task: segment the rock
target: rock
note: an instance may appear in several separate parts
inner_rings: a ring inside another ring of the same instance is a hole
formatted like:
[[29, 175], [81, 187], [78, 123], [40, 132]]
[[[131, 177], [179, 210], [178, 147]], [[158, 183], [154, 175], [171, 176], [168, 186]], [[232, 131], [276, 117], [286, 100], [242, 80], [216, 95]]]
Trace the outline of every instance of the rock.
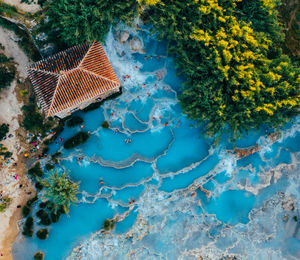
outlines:
[[128, 40], [129, 36], [129, 32], [125, 31], [122, 31], [119, 33], [118, 40], [121, 44], [123, 44]]
[[293, 211], [294, 209], [294, 199], [292, 197], [288, 197], [287, 200], [283, 201], [282, 204], [282, 208], [286, 211]]
[[40, 34], [36, 35], [36, 39], [42, 41], [47, 40], [48, 36], [43, 32], [44, 33], [38, 33]]
[[129, 42], [130, 48], [132, 52], [137, 52], [142, 54], [146, 52], [144, 50], [143, 47], [143, 42], [141, 41], [142, 40], [136, 37], [133, 37]]
[[284, 215], [283, 217], [283, 221], [286, 222], [287, 222], [289, 218], [288, 215]]
[[56, 49], [55, 44], [51, 43], [48, 44], [43, 46], [43, 47], [40, 51], [42, 56], [45, 57], [47, 57], [53, 55], [56, 51]]

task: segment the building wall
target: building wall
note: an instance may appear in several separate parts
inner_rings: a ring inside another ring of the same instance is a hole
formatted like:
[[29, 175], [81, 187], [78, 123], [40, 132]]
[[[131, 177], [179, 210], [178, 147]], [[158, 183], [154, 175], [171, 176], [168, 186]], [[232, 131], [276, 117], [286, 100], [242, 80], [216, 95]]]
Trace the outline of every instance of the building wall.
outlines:
[[85, 108], [91, 104], [97, 102], [97, 101], [95, 100], [99, 98], [104, 99], [111, 95], [120, 91], [120, 86], [117, 87], [106, 92], [102, 94], [91, 99], [87, 100], [76, 106], [71, 107], [56, 114], [53, 116], [56, 116], [60, 118], [62, 118], [66, 117], [70, 115], [74, 112], [78, 110], [81, 110]]

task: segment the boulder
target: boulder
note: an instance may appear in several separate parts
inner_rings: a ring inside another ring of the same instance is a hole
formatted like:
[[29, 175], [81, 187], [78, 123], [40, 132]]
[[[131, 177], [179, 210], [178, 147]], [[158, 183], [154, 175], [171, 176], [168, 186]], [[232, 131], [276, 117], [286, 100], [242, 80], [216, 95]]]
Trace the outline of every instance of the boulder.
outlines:
[[142, 40], [136, 37], [134, 37], [129, 41], [129, 45], [132, 52], [137, 52], [142, 54], [146, 52], [144, 50], [143, 48], [143, 44]]
[[128, 39], [130, 35], [129, 36], [129, 32], [125, 31], [122, 31], [119, 33], [118, 40], [121, 44], [124, 44]]
[[286, 211], [293, 211], [294, 209], [294, 202], [295, 202], [294, 198], [293, 198], [289, 196], [288, 195], [287, 199], [282, 202], [282, 208]]

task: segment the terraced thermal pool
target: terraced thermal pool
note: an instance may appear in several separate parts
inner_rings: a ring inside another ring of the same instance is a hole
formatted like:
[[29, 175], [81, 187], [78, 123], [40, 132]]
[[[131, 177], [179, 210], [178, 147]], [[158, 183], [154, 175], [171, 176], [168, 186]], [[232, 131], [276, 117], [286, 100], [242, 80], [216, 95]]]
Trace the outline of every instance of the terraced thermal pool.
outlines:
[[[88, 142], [72, 150], [63, 150], [59, 141], [50, 147], [52, 154], [58, 150], [62, 152], [59, 168], [69, 170], [73, 180], [81, 182], [78, 206], [72, 206], [69, 215], [63, 215], [58, 223], [50, 225], [49, 238], [43, 241], [36, 238], [28, 239], [20, 235], [13, 247], [14, 259], [30, 260], [36, 251], [44, 251], [46, 260], [69, 259], [197, 259], [201, 256], [205, 259], [219, 259], [226, 256], [235, 256], [239, 259], [300, 259], [300, 233], [299, 224], [294, 217], [299, 215], [300, 188], [299, 165], [300, 135], [298, 117], [293, 124], [288, 124], [275, 141], [268, 137], [271, 130], [263, 128], [244, 137], [236, 143], [237, 148], [242, 148], [259, 145], [258, 151], [246, 157], [239, 159], [232, 152], [234, 146], [223, 139], [217, 147], [212, 146], [212, 140], [204, 137], [200, 129], [190, 127], [192, 122], [183, 115], [177, 100], [177, 94], [182, 78], [176, 76], [175, 66], [172, 57], [167, 57], [167, 46], [165, 42], [157, 42], [146, 30], [130, 33], [143, 39], [146, 50], [146, 54], [132, 53], [127, 43], [123, 45], [114, 39], [112, 32], [108, 34], [105, 50], [123, 86], [123, 94], [114, 100], [106, 101], [99, 109], [85, 113], [81, 112], [75, 113], [84, 118], [84, 129], [92, 134]], [[119, 218], [115, 230], [110, 234], [99, 233], [105, 219], [115, 217]], [[79, 126], [72, 128], [66, 128], [60, 137], [66, 139], [81, 130]], [[110, 123], [111, 129], [105, 129], [100, 126], [105, 119]], [[294, 209], [290, 210], [283, 205], [292, 200]], [[79, 165], [76, 159], [80, 157], [84, 158]], [[130, 76], [124, 80], [125, 74]]]

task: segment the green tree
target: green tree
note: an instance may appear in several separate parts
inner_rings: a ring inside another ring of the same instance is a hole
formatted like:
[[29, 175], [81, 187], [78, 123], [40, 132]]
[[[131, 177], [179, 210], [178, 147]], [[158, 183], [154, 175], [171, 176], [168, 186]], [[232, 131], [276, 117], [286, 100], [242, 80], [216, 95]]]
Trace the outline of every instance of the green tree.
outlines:
[[183, 0], [171, 1], [162, 0], [157, 3], [149, 6], [145, 9], [148, 14], [148, 21], [154, 24], [154, 31], [159, 33], [161, 38], [166, 38], [171, 42], [169, 51], [175, 54], [175, 59], [178, 66], [187, 79], [182, 88], [179, 98], [182, 107], [185, 114], [199, 125], [205, 123], [206, 133], [210, 136], [227, 132], [235, 139], [245, 131], [258, 127], [262, 124], [266, 124], [272, 127], [281, 125], [297, 114], [300, 106], [299, 91], [299, 69], [295, 67], [287, 56], [283, 55], [279, 45], [282, 39], [276, 14], [273, 10], [276, 6], [276, 1], [271, 0], [267, 1], [233, 0], [228, 1], [206, 0], [187, 1]]
[[66, 214], [69, 212], [70, 205], [75, 203], [77, 200], [76, 196], [79, 192], [79, 184], [71, 181], [69, 176], [66, 172], [62, 173], [58, 173], [56, 169], [55, 171], [50, 172], [49, 176], [41, 181], [44, 188], [43, 198], [53, 203], [53, 212], [56, 213], [62, 208]]
[[137, 4], [136, 0], [121, 0], [117, 1], [113, 0], [84, 0], [86, 1], [78, 0], [53, 0], [49, 2], [47, 15], [49, 16], [49, 23], [60, 41], [67, 43], [69, 45], [77, 44], [86, 41], [90, 42], [95, 40], [103, 42], [106, 34], [109, 30], [111, 24], [115, 24], [119, 21], [126, 23], [132, 22], [137, 13]]
[[44, 255], [43, 252], [37, 252], [36, 254], [35, 252], [34, 259], [35, 260], [43, 260], [44, 259]]
[[9, 66], [9, 67], [2, 64], [0, 64], [0, 89], [2, 89], [8, 87], [13, 80], [15, 76], [15, 71], [16, 71], [14, 66]]
[[8, 124], [4, 124], [4, 123], [0, 125], [0, 141], [3, 140], [3, 139], [9, 131], [9, 128]]

